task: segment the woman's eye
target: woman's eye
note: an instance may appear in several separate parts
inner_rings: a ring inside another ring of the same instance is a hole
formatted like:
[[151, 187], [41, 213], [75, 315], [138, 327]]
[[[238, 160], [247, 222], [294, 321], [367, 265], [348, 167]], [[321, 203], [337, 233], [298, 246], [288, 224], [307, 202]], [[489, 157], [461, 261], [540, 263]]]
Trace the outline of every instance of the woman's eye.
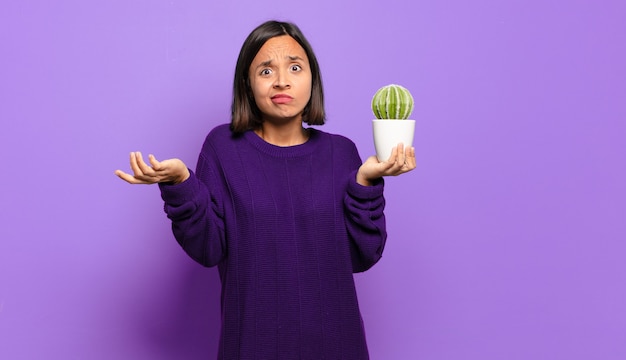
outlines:
[[291, 68], [292, 71], [299, 71], [301, 70], [301, 66], [299, 65], [292, 65]]
[[271, 74], [271, 70], [269, 69], [264, 69], [261, 71], [261, 75], [269, 75]]

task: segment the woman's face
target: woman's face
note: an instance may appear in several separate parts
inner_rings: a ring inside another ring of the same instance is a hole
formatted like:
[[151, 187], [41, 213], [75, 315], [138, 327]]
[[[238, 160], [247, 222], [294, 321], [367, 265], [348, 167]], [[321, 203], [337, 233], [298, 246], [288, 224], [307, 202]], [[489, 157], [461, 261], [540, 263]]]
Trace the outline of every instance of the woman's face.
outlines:
[[295, 119], [302, 121], [302, 113], [311, 98], [312, 77], [308, 58], [304, 49], [291, 36], [286, 35], [268, 39], [256, 55], [251, 64], [249, 71], [250, 84], [255, 101], [263, 116], [263, 121], [275, 121], [282, 122]]

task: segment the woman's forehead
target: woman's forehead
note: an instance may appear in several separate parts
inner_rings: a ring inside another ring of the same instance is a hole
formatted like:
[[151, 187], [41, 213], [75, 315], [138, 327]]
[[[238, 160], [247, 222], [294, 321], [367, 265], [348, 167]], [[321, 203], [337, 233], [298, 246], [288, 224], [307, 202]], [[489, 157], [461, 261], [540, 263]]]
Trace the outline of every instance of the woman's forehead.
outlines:
[[305, 50], [303, 48], [295, 39], [288, 35], [285, 35], [271, 38], [265, 42], [254, 58], [253, 63], [278, 61], [280, 60], [293, 61], [299, 59], [308, 61]]

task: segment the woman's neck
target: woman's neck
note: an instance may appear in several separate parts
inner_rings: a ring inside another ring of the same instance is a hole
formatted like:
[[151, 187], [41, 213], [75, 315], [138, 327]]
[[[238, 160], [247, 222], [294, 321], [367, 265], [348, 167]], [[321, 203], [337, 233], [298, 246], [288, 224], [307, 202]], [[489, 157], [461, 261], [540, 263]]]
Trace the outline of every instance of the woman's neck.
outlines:
[[288, 124], [277, 125], [266, 121], [261, 124], [261, 127], [254, 130], [257, 135], [267, 142], [274, 145], [283, 147], [299, 145], [305, 143], [309, 137], [308, 131], [302, 127], [302, 122], [297, 123], [293, 122]]

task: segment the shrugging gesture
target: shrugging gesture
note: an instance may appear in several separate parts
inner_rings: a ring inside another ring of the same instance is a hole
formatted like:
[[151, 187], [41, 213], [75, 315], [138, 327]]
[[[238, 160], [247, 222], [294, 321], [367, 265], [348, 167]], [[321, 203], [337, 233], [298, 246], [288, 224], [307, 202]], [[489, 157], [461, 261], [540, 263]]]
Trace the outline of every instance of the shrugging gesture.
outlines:
[[179, 159], [158, 160], [150, 154], [146, 163], [139, 152], [130, 153], [130, 172], [115, 170], [117, 177], [131, 184], [158, 184], [175, 238], [188, 255], [203, 266], [218, 266], [221, 285], [221, 333], [217, 358], [296, 359], [305, 354], [309, 358], [369, 360], [362, 316], [359, 309], [353, 273], [367, 270], [381, 258], [387, 237], [384, 209], [384, 176], [396, 176], [416, 169], [415, 152], [406, 140], [394, 140], [388, 148], [395, 146], [388, 160], [381, 162], [371, 156], [363, 163], [353, 142], [345, 137], [311, 127], [325, 124], [324, 99], [319, 65], [310, 44], [296, 25], [287, 22], [268, 21], [258, 26], [244, 41], [235, 67], [231, 122], [213, 128], [206, 139], [198, 159], [198, 165], [193, 172]]

